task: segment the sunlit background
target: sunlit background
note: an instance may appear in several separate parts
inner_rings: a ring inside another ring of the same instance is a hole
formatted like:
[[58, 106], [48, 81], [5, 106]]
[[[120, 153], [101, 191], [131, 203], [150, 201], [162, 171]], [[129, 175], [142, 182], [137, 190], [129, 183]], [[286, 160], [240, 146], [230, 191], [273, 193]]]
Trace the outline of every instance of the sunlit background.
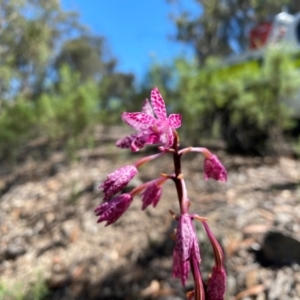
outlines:
[[[170, 238], [177, 224], [167, 212], [179, 212], [174, 186], [168, 182], [164, 185], [162, 198], [155, 209], [151, 207], [142, 212], [140, 197], [136, 196], [131, 206], [115, 224], [106, 227], [98, 223], [93, 210], [103, 199], [99, 186], [110, 172], [157, 151], [156, 145], [136, 153], [115, 147], [115, 141], [134, 131], [119, 118], [124, 111], [140, 111], [144, 99], [149, 98], [152, 87], [158, 87], [165, 100], [168, 113], [181, 113], [183, 122], [178, 131], [182, 147], [196, 146], [207, 147], [218, 156], [228, 171], [228, 183], [203, 179], [203, 157], [189, 154], [183, 156], [182, 171], [184, 172], [192, 211], [206, 218], [225, 251], [227, 276], [227, 300], [300, 300], [300, 161], [300, 1], [272, 0], [251, 1], [169, 0], [0, 0], [0, 300], [92, 300], [154, 299], [158, 300], [185, 299], [185, 293], [193, 289], [193, 281], [190, 277], [185, 288], [172, 275], [172, 253], [175, 242]], [[164, 173], [173, 173], [171, 160], [167, 155], [144, 166], [127, 188], [131, 189]], [[201, 226], [196, 225], [202, 256], [201, 271], [205, 283], [213, 264], [211, 248]]]

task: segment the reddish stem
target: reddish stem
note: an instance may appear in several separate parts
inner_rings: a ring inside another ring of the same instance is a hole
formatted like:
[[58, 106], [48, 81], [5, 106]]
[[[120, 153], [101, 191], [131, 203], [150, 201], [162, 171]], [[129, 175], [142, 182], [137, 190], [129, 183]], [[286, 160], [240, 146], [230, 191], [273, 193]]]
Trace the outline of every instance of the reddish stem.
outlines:
[[191, 269], [193, 276], [195, 284], [194, 300], [204, 300], [205, 298], [205, 294], [202, 280], [199, 268], [198, 263], [194, 256], [191, 256], [190, 263]]

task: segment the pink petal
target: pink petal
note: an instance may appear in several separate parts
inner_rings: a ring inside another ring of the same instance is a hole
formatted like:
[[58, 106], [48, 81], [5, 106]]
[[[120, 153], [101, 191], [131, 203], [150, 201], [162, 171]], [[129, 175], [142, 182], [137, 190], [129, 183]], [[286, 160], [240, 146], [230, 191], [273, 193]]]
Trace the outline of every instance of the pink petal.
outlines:
[[181, 278], [182, 283], [184, 287], [187, 278], [190, 266], [190, 263], [198, 268], [198, 265], [201, 261], [199, 247], [194, 227], [192, 221], [191, 216], [187, 214], [182, 214], [179, 219], [177, 227], [176, 236], [176, 242], [173, 254], [173, 276], [177, 278]]
[[173, 269], [172, 276], [175, 278], [180, 278], [183, 286], [185, 286], [185, 283], [188, 277], [189, 270], [190, 268], [189, 261], [183, 261], [180, 259], [180, 255], [176, 249], [176, 247], [173, 252]]
[[215, 155], [211, 155], [211, 157], [207, 158], [205, 158], [204, 163], [204, 174], [205, 180], [209, 179], [210, 178], [224, 182], [228, 181], [227, 180], [227, 172], [225, 168], [219, 160], [217, 156]]
[[191, 226], [191, 219], [189, 215], [185, 214], [180, 217], [178, 224], [176, 236], [176, 247], [179, 253], [179, 254], [181, 261], [185, 261], [189, 259], [190, 255], [191, 245], [193, 235], [195, 234]]
[[140, 134], [139, 136], [139, 133], [133, 141], [132, 141], [131, 145], [130, 149], [131, 147], [132, 152], [136, 152], [138, 151], [145, 146], [146, 142], [146, 140], [144, 136], [145, 135]]
[[208, 281], [207, 287], [207, 291], [208, 299], [211, 300], [223, 300], [225, 299], [226, 285], [226, 273], [224, 269], [219, 269], [215, 267], [214, 267], [211, 275]]
[[137, 152], [138, 151], [146, 145], [144, 144], [151, 144], [149, 145], [155, 144], [159, 144], [160, 142], [160, 136], [156, 133], [151, 130], [147, 130], [140, 132], [129, 135], [121, 139], [116, 142], [116, 146], [123, 149], [128, 148], [132, 150], [133, 152]]
[[157, 207], [156, 206], [161, 197], [162, 192], [162, 188], [161, 186], [157, 186], [154, 182], [154, 184], [152, 184], [147, 187], [142, 194], [142, 203], [143, 201], [142, 210], [143, 210], [152, 203], [153, 207]]
[[[196, 232], [194, 235], [193, 242], [193, 255], [198, 263], [200, 264], [201, 263], [201, 259], [199, 246], [198, 241], [196, 236]], [[195, 233], [194, 226], [193, 228], [193, 229]]]
[[151, 116], [154, 117], [154, 113], [150, 103], [148, 99], [146, 99], [143, 104], [142, 108], [142, 112]]
[[99, 223], [103, 221], [107, 221], [106, 225], [104, 226], [107, 226], [117, 221], [128, 208], [130, 205], [133, 199], [131, 195], [129, 194], [123, 194], [118, 196], [117, 196], [111, 200], [112, 201], [102, 203], [102, 204], [95, 209], [95, 212], [96, 216], [99, 216], [97, 223]]
[[223, 251], [219, 243], [213, 234], [206, 222], [202, 222], [210, 241], [213, 248], [215, 261], [215, 265], [213, 268], [212, 273], [208, 281], [207, 288], [208, 300], [225, 300], [226, 282], [226, 273], [224, 267], [224, 256]]
[[109, 202], [104, 202], [94, 210], [97, 216], [102, 214], [106, 211], [109, 206]]
[[150, 144], [151, 145], [155, 144], [159, 144], [160, 140], [159, 134], [158, 136], [156, 133], [152, 133], [152, 132], [148, 134], [146, 144]]
[[118, 140], [116, 143], [116, 145], [117, 147], [125, 149], [126, 148], [130, 148], [132, 143], [135, 138], [136, 138], [137, 134], [135, 133], [136, 134], [132, 134], [127, 136], [123, 138]]
[[151, 94], [151, 102], [154, 112], [159, 120], [165, 120], [167, 119], [167, 115], [166, 110], [165, 103], [158, 89], [156, 87], [152, 89]]
[[144, 144], [155, 144], [159, 142], [159, 136], [151, 130], [146, 130], [136, 134], [135, 137], [132, 142], [130, 147], [133, 152], [137, 152], [138, 151], [146, 145]]
[[174, 135], [173, 131], [171, 127], [169, 127], [168, 132], [169, 130], [168, 135], [168, 143], [164, 146], [167, 148], [169, 148], [173, 146], [174, 140]]
[[173, 146], [174, 138], [174, 136], [172, 128], [168, 126], [164, 127], [163, 127], [160, 133], [160, 142], [163, 146], [165, 148], [169, 148]]
[[169, 122], [169, 126], [174, 129], [176, 129], [180, 127], [181, 125], [182, 120], [182, 116], [179, 114], [171, 114], [168, 118]]
[[214, 251], [215, 265], [219, 270], [223, 268], [224, 264], [224, 256], [223, 251], [221, 246], [213, 234], [208, 225], [207, 222], [203, 221], [202, 223], [205, 229], [210, 241]]
[[112, 173], [107, 176], [107, 178], [104, 183], [100, 185], [100, 188], [102, 188], [105, 195], [104, 198], [105, 201], [111, 198], [112, 196], [121, 191], [138, 172], [135, 166], [131, 165], [130, 165], [119, 168]]
[[125, 113], [122, 113], [122, 120], [129, 125], [135, 129], [135, 130], [140, 131], [146, 130], [150, 126], [156, 124], [157, 120], [153, 117], [147, 114], [138, 112], [131, 113], [127, 112], [123, 112]]

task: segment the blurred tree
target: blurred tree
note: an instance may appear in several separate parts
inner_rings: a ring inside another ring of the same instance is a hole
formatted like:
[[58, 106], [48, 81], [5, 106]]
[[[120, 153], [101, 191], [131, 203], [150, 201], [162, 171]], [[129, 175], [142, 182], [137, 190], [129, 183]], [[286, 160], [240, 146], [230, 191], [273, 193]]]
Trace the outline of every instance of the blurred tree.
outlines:
[[[72, 70], [80, 75], [81, 83], [91, 79], [99, 84], [100, 98], [102, 99], [101, 106], [102, 109], [115, 109], [116, 107], [124, 106], [128, 101], [132, 95], [134, 90], [134, 78], [133, 74], [127, 74], [116, 71], [117, 61], [112, 55], [103, 37], [95, 36], [85, 34], [65, 42], [56, 60], [55, 65], [56, 69], [58, 70], [65, 65], [68, 65]], [[58, 83], [60, 79], [58, 76]]]
[[134, 75], [129, 73], [129, 74], [114, 71], [114, 72], [110, 74], [103, 78], [99, 85], [101, 94], [100, 95], [103, 100], [102, 103], [102, 108], [109, 110], [117, 111], [124, 110], [128, 110], [128, 107], [132, 104], [134, 95], [136, 94], [136, 90], [134, 84]]
[[50, 141], [71, 145], [73, 149], [93, 139], [93, 128], [100, 122], [104, 124], [115, 122], [126, 104], [130, 102], [135, 91], [133, 75], [121, 73], [116, 70], [117, 62], [109, 50], [104, 37], [93, 35], [79, 21], [76, 13], [63, 11], [58, 0], [0, 0], [0, 120], [0, 159], [12, 154], [16, 154], [30, 139], [42, 136]]
[[51, 64], [62, 41], [72, 32], [83, 30], [78, 23], [76, 14], [62, 11], [57, 0], [0, 0], [0, 38], [1, 42], [0, 51], [0, 56], [1, 68], [0, 75], [2, 79], [0, 83], [0, 91], [1, 99], [11, 99], [16, 95], [26, 95], [32, 99], [41, 92], [51, 71]]
[[81, 76], [82, 81], [84, 81], [92, 78], [98, 81], [103, 78], [103, 76], [110, 74], [113, 70], [116, 64], [116, 60], [112, 57], [107, 48], [107, 46], [103, 37], [87, 35], [83, 35], [76, 38], [66, 41], [63, 46], [56, 60], [55, 64], [57, 69], [60, 69], [62, 65], [67, 64], [73, 71], [78, 72]]
[[198, 143], [200, 138], [223, 137], [227, 144], [227, 149], [233, 152], [258, 154], [262, 155], [278, 153], [283, 150], [284, 146], [282, 142], [283, 133], [296, 125], [294, 121], [297, 117], [294, 107], [294, 102], [298, 97], [300, 82], [298, 65], [292, 56], [277, 49], [270, 48], [266, 53], [263, 65], [256, 61], [249, 63], [241, 63], [238, 67], [224, 66], [218, 60], [208, 59], [200, 69], [193, 61], [187, 61], [183, 59], [178, 60], [176, 64], [180, 79], [177, 85], [177, 93], [172, 97], [176, 104], [174, 111], [182, 113], [185, 124], [184, 128], [180, 128], [181, 133], [186, 134], [186, 140], [191, 139], [192, 143]]
[[[186, 11], [182, 11], [179, 15], [173, 17], [177, 27], [177, 32], [176, 39], [184, 43], [191, 45], [195, 51], [199, 62], [202, 63], [208, 56], [215, 55], [227, 55], [235, 51], [242, 51], [246, 49], [248, 45], [248, 31], [255, 23], [264, 20], [272, 20], [273, 16], [286, 8], [291, 13], [300, 12], [300, 1], [296, 0], [223, 0], [194, 0], [196, 4], [200, 6], [203, 10], [202, 14], [198, 16], [192, 16], [192, 14]], [[167, 0], [167, 2], [180, 4], [181, 0]]]
[[117, 61], [110, 52], [104, 37], [93, 35], [78, 21], [77, 13], [63, 11], [58, 0], [0, 0], [0, 62], [1, 66], [0, 73], [1, 78], [0, 87], [0, 102], [9, 100], [12, 102], [17, 96], [25, 99], [36, 100], [46, 90], [50, 87], [53, 82], [59, 83], [61, 74], [60, 69], [65, 65], [80, 76], [80, 81], [85, 82], [91, 79], [99, 84], [99, 98], [103, 100], [102, 107], [107, 108], [113, 98], [115, 103], [119, 100], [118, 106], [120, 106], [126, 97], [130, 97], [134, 89], [133, 84], [135, 77], [131, 74], [124, 74], [116, 71]]

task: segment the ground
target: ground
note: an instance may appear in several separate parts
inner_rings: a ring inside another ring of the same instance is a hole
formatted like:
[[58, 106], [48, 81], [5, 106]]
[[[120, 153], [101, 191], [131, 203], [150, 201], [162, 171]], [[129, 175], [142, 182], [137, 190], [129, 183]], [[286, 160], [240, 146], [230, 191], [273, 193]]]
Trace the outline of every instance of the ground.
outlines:
[[[172, 182], [165, 184], [162, 198], [157, 207], [141, 211], [141, 199], [137, 197], [122, 218], [113, 225], [107, 227], [98, 223], [93, 211], [103, 198], [98, 186], [110, 172], [143, 156], [143, 152], [131, 155], [128, 151], [116, 149], [113, 143], [114, 135], [106, 134], [111, 138], [103, 140], [94, 150], [82, 150], [77, 153], [77, 159], [70, 163], [64, 152], [54, 151], [47, 159], [35, 158], [32, 154], [12, 168], [4, 163], [0, 171], [0, 299], [49, 299], [53, 300], [86, 299], [147, 299], [174, 300], [185, 299], [185, 293], [193, 288], [192, 279], [188, 280], [186, 287], [182, 287], [180, 281], [172, 278], [172, 252], [174, 242], [171, 236], [176, 224], [169, 213], [170, 209], [178, 213], [178, 203]], [[220, 241], [226, 254], [227, 288], [227, 299], [244, 300], [252, 299], [289, 300], [300, 299], [300, 162], [288, 157], [270, 158], [230, 156], [220, 149], [215, 151], [228, 170], [228, 182], [224, 184], [213, 180], [203, 181], [203, 156], [188, 154], [183, 159], [183, 169], [191, 202], [190, 212], [207, 217], [212, 230]], [[172, 157], [163, 157], [141, 168], [138, 176], [133, 180], [131, 187], [155, 178], [161, 173], [172, 173]], [[203, 278], [207, 278], [213, 263], [211, 249], [200, 223], [196, 228], [199, 239], [202, 257], [201, 267]]]

